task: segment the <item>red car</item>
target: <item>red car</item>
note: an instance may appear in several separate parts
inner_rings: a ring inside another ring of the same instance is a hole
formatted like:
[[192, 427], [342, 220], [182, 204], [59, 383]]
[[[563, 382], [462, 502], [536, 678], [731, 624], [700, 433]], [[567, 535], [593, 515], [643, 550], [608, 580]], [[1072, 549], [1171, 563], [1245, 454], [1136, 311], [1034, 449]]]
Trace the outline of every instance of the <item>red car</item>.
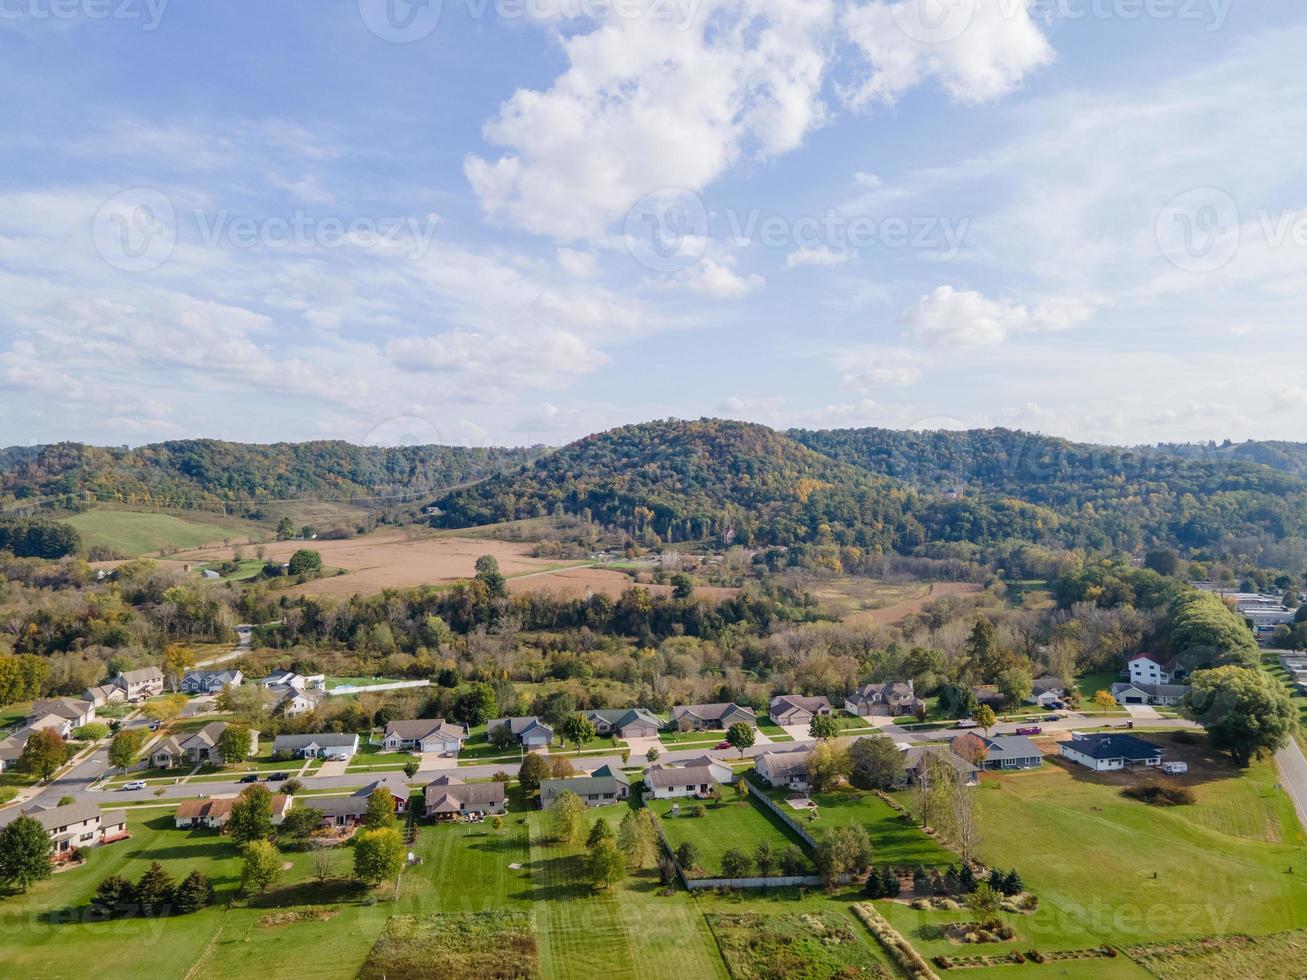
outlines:
[[1042, 733], [1042, 728], [1039, 726], [1024, 726], [1016, 729], [1015, 734], [1026, 736], [1039, 735]]
[[726, 741], [722, 741], [715, 746], [715, 750], [723, 750], [732, 748], [731, 742]]

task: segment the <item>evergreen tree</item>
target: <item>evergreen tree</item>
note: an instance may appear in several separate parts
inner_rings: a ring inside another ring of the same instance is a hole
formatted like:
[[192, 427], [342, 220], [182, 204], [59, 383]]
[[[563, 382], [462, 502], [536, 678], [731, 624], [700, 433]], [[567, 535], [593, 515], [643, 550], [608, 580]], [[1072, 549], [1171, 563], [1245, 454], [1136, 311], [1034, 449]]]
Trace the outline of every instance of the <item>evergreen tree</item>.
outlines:
[[91, 906], [104, 915], [110, 916], [127, 914], [135, 910], [136, 905], [134, 887], [130, 882], [118, 875], [111, 875], [99, 883], [91, 900]]
[[613, 832], [607, 820], [600, 816], [591, 828], [587, 837], [586, 845], [588, 849], [593, 850], [601, 840], [613, 840]]
[[186, 914], [196, 912], [210, 904], [213, 898], [213, 887], [208, 877], [194, 869], [181, 883], [177, 888], [174, 897], [175, 907], [179, 913]]
[[901, 885], [899, 877], [896, 871], [890, 867], [885, 867], [883, 874], [883, 890], [886, 897], [898, 897], [901, 892]]
[[958, 886], [961, 893], [966, 894], [974, 892], [977, 884], [973, 869], [969, 863], [964, 863], [958, 877]]
[[868, 875], [864, 890], [864, 894], [869, 898], [876, 899], [884, 897], [884, 882], [879, 869], [873, 868]]
[[931, 894], [933, 890], [931, 886], [931, 879], [924, 867], [919, 865], [915, 870], [913, 876], [913, 890], [917, 895], [922, 896]]
[[1025, 890], [1024, 882], [1014, 867], [1009, 872], [1005, 879], [1002, 891], [1005, 896], [1011, 897], [1019, 894]]
[[162, 911], [172, 902], [174, 883], [172, 876], [157, 862], [153, 862], [136, 883], [134, 891], [136, 901], [143, 912], [154, 913]]

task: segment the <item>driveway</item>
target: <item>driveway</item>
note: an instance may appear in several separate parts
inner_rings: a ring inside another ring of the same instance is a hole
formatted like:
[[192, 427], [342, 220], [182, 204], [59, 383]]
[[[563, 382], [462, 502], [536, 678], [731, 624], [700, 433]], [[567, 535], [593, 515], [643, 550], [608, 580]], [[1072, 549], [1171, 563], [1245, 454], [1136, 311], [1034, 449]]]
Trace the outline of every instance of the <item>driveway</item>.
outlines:
[[1123, 706], [1134, 720], [1149, 721], [1157, 721], [1163, 719], [1160, 714], [1153, 706], [1129, 704]]
[[660, 756], [664, 754], [666, 750], [657, 736], [651, 737], [637, 737], [624, 739], [630, 751], [631, 764], [644, 763], [647, 759], [648, 753], [651, 748], [657, 748]]
[[807, 741], [811, 739], [809, 732], [809, 724], [797, 724], [781, 725], [780, 727], [796, 741]]
[[341, 776], [345, 775], [349, 764], [349, 760], [326, 760], [313, 776]]

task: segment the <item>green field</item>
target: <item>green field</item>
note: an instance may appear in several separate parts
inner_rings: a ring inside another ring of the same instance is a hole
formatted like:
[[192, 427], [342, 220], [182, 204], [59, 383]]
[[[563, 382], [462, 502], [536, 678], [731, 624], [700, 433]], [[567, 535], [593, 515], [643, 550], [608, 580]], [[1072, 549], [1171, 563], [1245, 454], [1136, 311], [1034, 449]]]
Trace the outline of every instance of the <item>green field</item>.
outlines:
[[132, 557], [162, 550], [177, 550], [219, 544], [225, 541], [242, 541], [263, 535], [262, 529], [253, 523], [236, 520], [214, 519], [214, 515], [184, 517], [166, 513], [152, 513], [105, 509], [94, 509], [67, 518], [67, 522], [78, 530], [85, 548], [99, 548], [121, 557]]
[[[702, 869], [701, 877], [721, 877], [721, 856], [730, 848], [742, 850], [751, 860], [759, 843], [764, 840], [770, 843], [775, 854], [791, 845], [805, 851], [802, 840], [773, 814], [751, 798], [742, 802], [736, 800], [733, 790], [724, 787], [723, 802], [719, 807], [690, 799], [668, 800], [647, 799], [646, 804], [658, 816], [669, 843], [673, 849], [690, 840], [698, 847]], [[699, 805], [706, 807], [702, 817], [691, 816], [692, 809]], [[678, 805], [679, 815], [671, 816], [673, 805]], [[806, 873], [815, 873], [815, 867], [810, 867]]]

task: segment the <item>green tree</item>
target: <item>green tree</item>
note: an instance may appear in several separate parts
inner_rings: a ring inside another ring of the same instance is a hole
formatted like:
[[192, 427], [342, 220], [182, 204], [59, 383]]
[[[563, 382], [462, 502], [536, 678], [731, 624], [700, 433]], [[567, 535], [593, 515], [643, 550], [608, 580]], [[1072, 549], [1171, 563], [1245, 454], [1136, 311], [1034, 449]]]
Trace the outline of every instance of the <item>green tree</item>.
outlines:
[[231, 810], [227, 825], [229, 834], [237, 844], [248, 844], [256, 841], [269, 840], [275, 835], [272, 820], [272, 795], [266, 787], [254, 783], [243, 790]]
[[132, 764], [144, 743], [144, 737], [142, 729], [129, 729], [123, 728], [116, 733], [111, 741], [108, 752], [108, 761], [113, 768], [125, 769]]
[[819, 791], [823, 791], [837, 784], [851, 774], [852, 762], [849, 750], [831, 742], [818, 742], [808, 756], [808, 782]]
[[133, 885], [121, 876], [111, 875], [99, 883], [91, 899], [91, 906], [101, 914], [107, 916], [126, 914], [135, 910], [136, 904]]
[[455, 696], [452, 712], [454, 719], [470, 727], [482, 725], [496, 715], [498, 708], [497, 700], [494, 689], [488, 683], [478, 682], [461, 687]]
[[529, 794], [538, 791], [541, 781], [550, 777], [550, 769], [549, 762], [542, 755], [535, 753], [528, 753], [524, 759], [519, 769], [518, 780], [524, 792]]
[[276, 535], [278, 540], [288, 540], [294, 537], [295, 533], [294, 525], [289, 517], [282, 517], [277, 526]]
[[657, 818], [646, 807], [635, 810], [627, 809], [619, 825], [616, 841], [619, 848], [631, 866], [637, 868], [645, 868], [657, 858], [657, 832], [654, 822]]
[[374, 885], [393, 878], [397, 878], [404, 866], [405, 852], [403, 841], [397, 829], [393, 828], [363, 830], [356, 836], [354, 862], [354, 875], [356, 879]]
[[247, 894], [254, 889], [261, 893], [279, 877], [282, 872], [280, 855], [274, 845], [266, 840], [252, 840], [245, 845], [241, 874], [241, 887]]
[[892, 739], [883, 734], [856, 739], [849, 748], [850, 762], [850, 783], [860, 789], [889, 791], [897, 786], [903, 772], [903, 753]]
[[692, 596], [694, 588], [692, 579], [687, 575], [683, 573], [677, 573], [672, 576], [670, 581], [673, 589], [672, 594], [674, 599], [687, 599]]
[[777, 863], [782, 875], [788, 877], [803, 875], [808, 872], [808, 864], [807, 860], [801, 851], [793, 845], [789, 845], [781, 851], [777, 858]]
[[810, 737], [821, 740], [826, 740], [837, 737], [840, 731], [839, 722], [831, 715], [819, 715], [814, 716], [809, 728]]
[[1228, 752], [1235, 765], [1246, 768], [1251, 760], [1283, 748], [1298, 729], [1297, 711], [1283, 688], [1270, 676], [1258, 670], [1230, 665], [1194, 673], [1190, 679], [1191, 689], [1183, 701], [1182, 709], [1187, 716], [1205, 726], [1211, 747]]
[[769, 840], [761, 839], [755, 848], [754, 859], [760, 877], [770, 877], [776, 862], [776, 855]]
[[995, 625], [988, 619], [981, 617], [976, 621], [965, 645], [966, 654], [969, 662], [978, 675], [988, 682], [993, 680], [1002, 666], [1004, 658], [998, 644], [998, 634]]
[[1019, 707], [1025, 700], [1031, 696], [1033, 689], [1033, 679], [1029, 667], [1022, 665], [1014, 665], [1005, 668], [999, 672], [996, 678], [996, 684], [999, 691], [1003, 696], [1005, 703], [1009, 709]]
[[872, 851], [870, 841], [864, 828], [860, 826], [845, 826], [835, 828], [827, 833], [819, 842], [814, 854], [819, 874], [828, 885], [842, 875], [860, 872], [870, 864]]
[[743, 878], [748, 876], [752, 868], [752, 863], [747, 855], [741, 850], [737, 848], [728, 848], [723, 854], [721, 859], [723, 876], [727, 878]]
[[579, 714], [573, 714], [566, 719], [562, 726], [561, 733], [565, 739], [571, 741], [576, 748], [578, 754], [583, 746], [594, 739], [597, 733], [595, 725], [591, 721]]
[[318, 551], [309, 549], [299, 549], [291, 557], [288, 564], [288, 573], [293, 576], [301, 575], [321, 570], [323, 566], [321, 555]]
[[733, 747], [739, 751], [741, 759], [745, 750], [755, 745], [756, 733], [754, 726], [746, 722], [736, 722], [730, 726], [726, 733], [726, 741]]
[[677, 862], [687, 873], [700, 866], [699, 849], [693, 841], [688, 840], [683, 842], [676, 848], [675, 855]]
[[394, 797], [388, 788], [381, 786], [374, 790], [369, 797], [363, 821], [364, 826], [370, 829], [380, 829], [391, 828], [396, 825], [396, 813]]
[[287, 812], [279, 829], [279, 836], [302, 841], [323, 827], [324, 816], [323, 812], [308, 805], [302, 806], [296, 805]]
[[549, 812], [551, 831], [553, 838], [564, 843], [570, 842], [579, 836], [585, 824], [586, 806], [577, 794], [570, 791], [563, 791], [551, 804]]
[[968, 908], [975, 913], [977, 917], [982, 923], [993, 920], [1001, 909], [1003, 896], [986, 882], [981, 882], [968, 894], [965, 901]]
[[249, 757], [253, 749], [253, 734], [249, 727], [239, 724], [229, 724], [219, 736], [216, 747], [223, 760], [223, 765], [230, 766], [242, 762]]
[[31, 884], [50, 877], [53, 872], [52, 853], [53, 845], [44, 827], [34, 817], [20, 816], [0, 830], [0, 881], [25, 892]]
[[592, 850], [601, 840], [610, 839], [614, 837], [611, 827], [606, 819], [599, 817], [592, 826], [587, 836], [586, 847]]
[[660, 755], [660, 750], [655, 746], [651, 746], [646, 753], [646, 760], [651, 763], [656, 762]]
[[[588, 859], [589, 878], [596, 888], [607, 888], [622, 880], [627, 872], [627, 860], [610, 835], [598, 839], [591, 847]], [[602, 819], [599, 824], [608, 825]]]
[[475, 564], [476, 580], [484, 584], [490, 597], [499, 598], [505, 596], [507, 592], [505, 579], [500, 570], [497, 559], [491, 555], [483, 555], [478, 558]]
[[173, 897], [174, 881], [172, 877], [156, 860], [147, 869], [133, 887], [136, 901], [143, 911], [158, 913], [171, 903]]
[[39, 729], [30, 735], [20, 754], [17, 765], [19, 771], [36, 776], [43, 781], [48, 781], [51, 777], [69, 758], [69, 749], [64, 739], [53, 729]]
[[72, 732], [74, 740], [86, 742], [96, 742], [109, 736], [111, 730], [108, 724], [100, 722], [91, 722], [76, 729]]
[[415, 759], [411, 759], [404, 764], [403, 771], [406, 777], [411, 780], [416, 776], [420, 769], [420, 763]]
[[992, 708], [982, 703], [973, 714], [973, 718], [987, 735], [992, 727], [996, 724], [997, 720], [995, 713]]

